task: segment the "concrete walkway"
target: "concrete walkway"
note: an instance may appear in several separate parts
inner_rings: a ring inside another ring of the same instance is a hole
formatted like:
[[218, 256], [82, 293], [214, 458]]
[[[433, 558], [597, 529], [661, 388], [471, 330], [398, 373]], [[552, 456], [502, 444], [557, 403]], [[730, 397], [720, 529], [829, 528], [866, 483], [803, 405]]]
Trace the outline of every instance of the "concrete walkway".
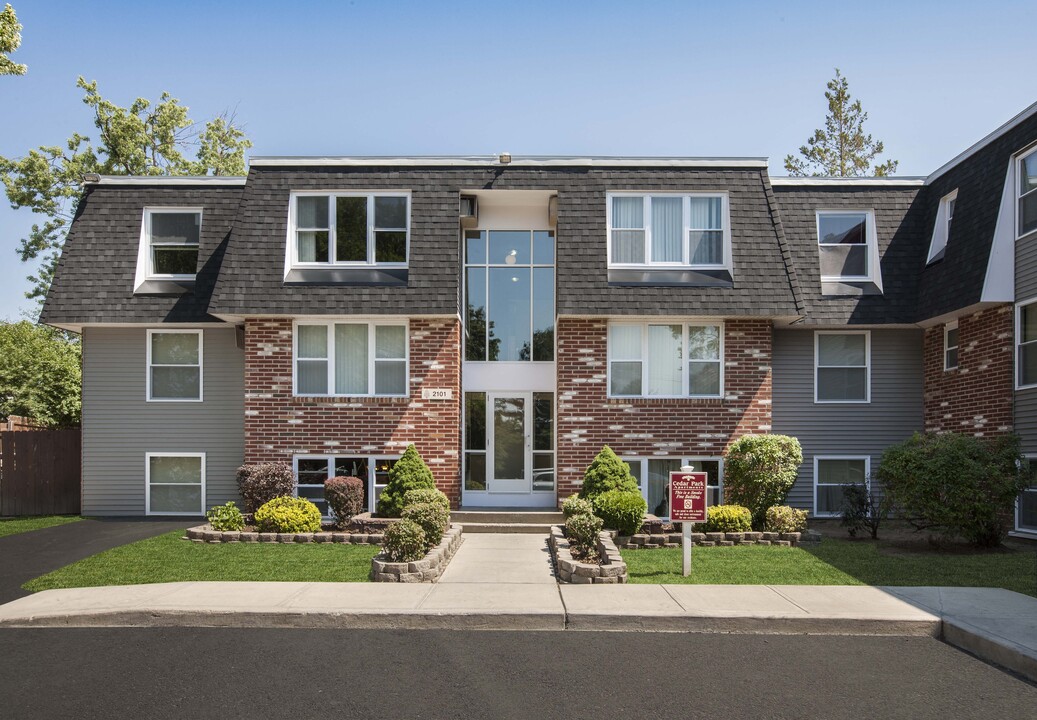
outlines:
[[437, 584], [343, 583], [189, 582], [44, 591], [0, 606], [0, 627], [94, 626], [289, 627], [375, 629], [459, 629], [633, 631], [912, 636], [940, 637], [981, 657], [1037, 681], [1037, 599], [1002, 589], [919, 587], [696, 585], [559, 585], [554, 579], [545, 536], [469, 534]]

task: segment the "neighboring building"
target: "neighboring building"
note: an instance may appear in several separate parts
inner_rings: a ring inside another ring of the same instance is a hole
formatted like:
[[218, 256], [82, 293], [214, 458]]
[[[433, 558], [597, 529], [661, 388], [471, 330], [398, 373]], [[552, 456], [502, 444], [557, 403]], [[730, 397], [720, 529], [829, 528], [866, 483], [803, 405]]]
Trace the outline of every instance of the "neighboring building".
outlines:
[[[243, 462], [292, 462], [302, 494], [322, 504], [323, 481], [339, 473], [363, 477], [372, 509], [393, 461], [414, 442], [455, 506], [551, 507], [578, 489], [583, 470], [605, 443], [629, 462], [653, 513], [666, 517], [666, 473], [690, 462], [710, 473], [713, 503], [722, 496], [724, 450], [743, 433], [779, 432], [799, 437], [806, 457], [789, 501], [821, 517], [837, 512], [843, 483], [868, 480], [885, 448], [919, 430], [1021, 434], [1026, 452], [1037, 456], [1037, 104], [926, 178], [769, 178], [765, 159], [497, 157], [353, 158], [254, 158], [247, 178], [101, 178], [88, 183], [45, 306], [42, 321], [83, 334], [83, 512], [96, 515], [194, 515], [237, 496], [233, 470]], [[1037, 489], [1021, 496], [1016, 529], [1037, 534]]]

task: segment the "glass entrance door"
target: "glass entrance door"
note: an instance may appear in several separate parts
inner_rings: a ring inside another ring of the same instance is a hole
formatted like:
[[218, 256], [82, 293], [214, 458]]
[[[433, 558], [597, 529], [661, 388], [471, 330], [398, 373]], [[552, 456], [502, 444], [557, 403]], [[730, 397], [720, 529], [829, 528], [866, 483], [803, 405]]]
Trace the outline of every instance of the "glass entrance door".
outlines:
[[507, 394], [489, 394], [491, 420], [489, 444], [490, 464], [487, 490], [491, 492], [526, 493], [531, 492], [531, 476], [529, 469], [532, 451], [530, 420], [532, 402], [531, 393], [511, 393]]

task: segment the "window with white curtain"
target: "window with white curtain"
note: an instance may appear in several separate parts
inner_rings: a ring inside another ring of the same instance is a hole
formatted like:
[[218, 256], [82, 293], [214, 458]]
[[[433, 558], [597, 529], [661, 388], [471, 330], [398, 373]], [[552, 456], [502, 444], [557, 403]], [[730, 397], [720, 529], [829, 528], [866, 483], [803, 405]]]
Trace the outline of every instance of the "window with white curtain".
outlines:
[[616, 193], [608, 195], [607, 204], [609, 249], [609, 265], [614, 266], [670, 266], [708, 269], [729, 267], [730, 235], [728, 224], [728, 199], [726, 194], [650, 194]]
[[147, 345], [146, 352], [148, 372], [146, 397], [149, 402], [166, 402], [201, 401], [203, 396], [203, 330], [148, 329], [147, 334]]
[[692, 397], [713, 398], [722, 396], [723, 374], [723, 325], [718, 323], [646, 323], [616, 322], [610, 324], [608, 332], [609, 395], [613, 397]]
[[815, 335], [815, 403], [835, 402], [870, 402], [870, 331], [841, 332], [817, 331]]
[[367, 322], [311, 323], [296, 324], [294, 346], [295, 394], [305, 396], [403, 396], [407, 395], [408, 357], [407, 328], [406, 323], [390, 322]]

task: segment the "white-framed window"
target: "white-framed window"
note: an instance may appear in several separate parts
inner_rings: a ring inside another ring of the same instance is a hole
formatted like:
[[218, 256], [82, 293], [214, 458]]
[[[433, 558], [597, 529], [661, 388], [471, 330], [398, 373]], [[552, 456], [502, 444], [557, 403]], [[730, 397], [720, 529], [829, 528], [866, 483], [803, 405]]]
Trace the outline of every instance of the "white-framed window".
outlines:
[[837, 516], [841, 514], [844, 486], [854, 484], [869, 487], [870, 479], [870, 456], [815, 456], [814, 461], [814, 516], [827, 517]]
[[943, 257], [949, 237], [955, 209], [958, 190], [955, 190], [941, 198], [938, 208], [929, 251], [927, 259], [927, 265]]
[[1019, 183], [1018, 190], [1017, 237], [1020, 238], [1032, 232], [1037, 230], [1037, 148], [1018, 158], [1018, 169]]
[[723, 396], [724, 325], [720, 322], [661, 323], [628, 322], [619, 321], [608, 324], [608, 384], [610, 397], [671, 397], [718, 398]]
[[369, 266], [406, 267], [409, 254], [410, 210], [410, 193], [406, 191], [376, 192], [320, 192], [295, 192], [291, 195], [289, 215], [289, 265], [298, 267], [353, 266]]
[[406, 396], [408, 392], [408, 324], [404, 321], [337, 322], [297, 321], [294, 328], [293, 341], [294, 392], [298, 396]]
[[723, 492], [723, 457], [650, 457], [622, 456], [622, 460], [627, 463], [648, 505], [647, 512], [661, 518], [669, 518], [669, 474], [689, 465], [696, 471], [707, 473], [707, 505], [710, 507], [721, 504]]
[[203, 398], [203, 331], [190, 329], [148, 329], [147, 334], [147, 393], [146, 397], [148, 402], [200, 402]]
[[608, 261], [610, 267], [683, 267], [703, 269], [731, 268], [731, 244], [728, 194], [724, 193], [691, 193], [683, 194], [624, 192], [607, 193]]
[[944, 327], [944, 347], [943, 351], [945, 371], [957, 369], [959, 360], [959, 334], [958, 321], [953, 321], [948, 323]]
[[873, 210], [817, 210], [816, 215], [821, 282], [873, 282], [881, 288], [875, 216]]
[[1016, 388], [1025, 388], [1037, 386], [1037, 298], [1016, 304], [1016, 365], [1017, 371]]
[[296, 496], [308, 499], [320, 509], [322, 516], [329, 518], [333, 516], [333, 512], [325, 499], [324, 484], [328, 479], [335, 477], [356, 477], [364, 481], [365, 492], [363, 505], [364, 511], [375, 512], [378, 499], [388, 483], [388, 473], [399, 457], [351, 455], [305, 455], [293, 456], [293, 466], [296, 476]]
[[870, 331], [815, 331], [815, 403], [870, 403]]
[[205, 471], [206, 457], [205, 453], [159, 452], [147, 452], [145, 460], [145, 509], [147, 515], [186, 515], [195, 516], [205, 514]]
[[1031, 479], [1031, 485], [1022, 491], [1017, 500], [1015, 518], [1015, 528], [1017, 532], [1037, 534], [1037, 458], [1027, 455], [1026, 460]]
[[143, 251], [141, 259], [145, 265], [144, 275], [150, 279], [161, 279], [182, 280], [193, 279], [197, 273], [200, 233], [203, 213], [202, 208], [190, 207], [145, 207], [143, 216], [141, 246]]

